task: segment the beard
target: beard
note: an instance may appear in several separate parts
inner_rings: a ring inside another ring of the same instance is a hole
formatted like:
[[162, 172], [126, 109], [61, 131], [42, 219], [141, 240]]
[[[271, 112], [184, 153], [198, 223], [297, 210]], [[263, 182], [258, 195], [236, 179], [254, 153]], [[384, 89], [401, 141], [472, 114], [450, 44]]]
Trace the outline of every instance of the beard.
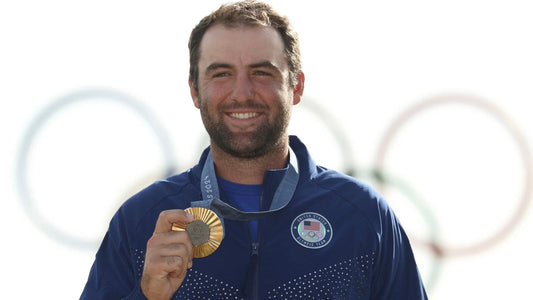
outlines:
[[[268, 118], [262, 123], [252, 132], [232, 132], [228, 126], [223, 121], [223, 113], [218, 110], [210, 111], [204, 100], [199, 97], [200, 109], [203, 122], [212, 142], [222, 150], [230, 155], [238, 158], [251, 159], [261, 157], [277, 149], [282, 143], [286, 135], [291, 113], [291, 105], [283, 104], [279, 106], [280, 110], [275, 114], [273, 119]], [[263, 105], [248, 100], [245, 104], [234, 104], [227, 108], [258, 108], [265, 109]]]

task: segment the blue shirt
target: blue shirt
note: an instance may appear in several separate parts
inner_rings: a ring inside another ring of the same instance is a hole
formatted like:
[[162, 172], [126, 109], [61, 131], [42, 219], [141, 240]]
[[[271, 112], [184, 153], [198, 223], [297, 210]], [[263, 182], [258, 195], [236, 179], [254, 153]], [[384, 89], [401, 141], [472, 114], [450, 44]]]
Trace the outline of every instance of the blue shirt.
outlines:
[[[256, 185], [240, 184], [228, 181], [220, 177], [217, 177], [218, 183], [220, 188], [228, 200], [229, 204], [238, 209], [245, 212], [259, 212], [262, 189], [262, 185]], [[249, 221], [251, 233], [255, 241], [257, 241], [257, 231], [258, 221]]]

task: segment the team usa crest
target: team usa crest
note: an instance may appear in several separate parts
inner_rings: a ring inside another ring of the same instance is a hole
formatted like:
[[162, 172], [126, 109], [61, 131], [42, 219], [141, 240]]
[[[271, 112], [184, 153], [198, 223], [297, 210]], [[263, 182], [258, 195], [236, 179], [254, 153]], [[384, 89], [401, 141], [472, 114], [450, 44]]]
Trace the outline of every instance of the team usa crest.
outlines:
[[296, 242], [306, 248], [317, 249], [326, 246], [331, 240], [333, 232], [331, 225], [326, 218], [319, 214], [311, 212], [306, 212], [295, 218], [291, 226], [291, 233]]

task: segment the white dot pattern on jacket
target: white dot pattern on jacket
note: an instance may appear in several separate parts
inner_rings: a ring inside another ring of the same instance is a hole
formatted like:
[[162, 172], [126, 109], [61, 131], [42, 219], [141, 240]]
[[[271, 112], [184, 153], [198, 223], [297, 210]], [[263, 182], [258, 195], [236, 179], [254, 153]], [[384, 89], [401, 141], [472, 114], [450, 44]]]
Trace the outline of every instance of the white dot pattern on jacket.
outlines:
[[241, 292], [240, 290], [222, 281], [207, 275], [193, 269], [190, 269], [185, 280], [174, 297], [174, 299], [242, 299]]
[[[368, 297], [368, 289], [370, 282], [369, 272], [374, 262], [374, 253], [372, 253], [337, 263], [333, 265], [321, 268], [306, 274], [299, 275], [269, 291], [266, 299], [329, 299], [364, 298]], [[188, 271], [188, 272], [185, 280], [173, 299], [242, 299], [242, 290], [223, 281], [198, 271], [193, 268]], [[135, 254], [138, 274], [141, 276], [144, 262], [144, 252], [136, 249]]]
[[268, 299], [352, 299], [353, 297], [362, 298], [366, 296], [368, 292], [369, 278], [369, 270], [374, 262], [374, 254], [368, 254], [344, 261], [312, 272], [298, 277], [277, 287], [268, 293]]
[[142, 275], [144, 264], [144, 260], [145, 256], [144, 251], [139, 249], [135, 249], [134, 254], [134, 258], [136, 262], [137, 270], [136, 269], [139, 279]]

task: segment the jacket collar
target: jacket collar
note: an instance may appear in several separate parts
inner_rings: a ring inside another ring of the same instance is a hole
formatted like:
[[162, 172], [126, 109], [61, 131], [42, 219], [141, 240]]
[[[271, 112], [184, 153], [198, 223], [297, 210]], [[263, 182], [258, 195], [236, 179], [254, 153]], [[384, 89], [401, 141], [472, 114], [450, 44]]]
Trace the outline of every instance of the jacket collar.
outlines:
[[[316, 171], [316, 166], [309, 154], [306, 147], [297, 136], [291, 135], [289, 138], [289, 145], [295, 154], [298, 162], [298, 171], [301, 179], [307, 179], [313, 176]], [[263, 183], [263, 200], [261, 204], [261, 210], [265, 210], [269, 208], [275, 192], [288, 168], [278, 170], [270, 170], [265, 172]], [[202, 153], [199, 162], [196, 166], [189, 170], [191, 176], [191, 180], [195, 185], [199, 186], [201, 178], [202, 169], [209, 153], [210, 147], [207, 147]]]

